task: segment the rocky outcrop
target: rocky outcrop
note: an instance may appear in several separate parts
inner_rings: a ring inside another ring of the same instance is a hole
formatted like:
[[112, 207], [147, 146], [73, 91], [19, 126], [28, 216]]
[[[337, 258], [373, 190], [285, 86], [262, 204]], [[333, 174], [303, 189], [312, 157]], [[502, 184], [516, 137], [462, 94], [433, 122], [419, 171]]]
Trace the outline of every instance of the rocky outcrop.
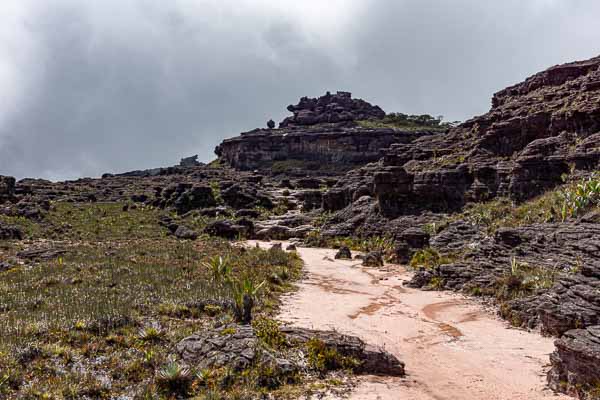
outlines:
[[15, 226], [5, 224], [0, 221], [0, 240], [20, 240], [24, 237], [23, 233], [21, 229]]
[[548, 375], [548, 381], [553, 390], [577, 396], [582, 399], [597, 399], [600, 395], [600, 354], [600, 326], [593, 326], [586, 329], [579, 329], [568, 331], [556, 342], [556, 350], [550, 357], [552, 368]]
[[425, 129], [419, 132], [394, 129], [369, 129], [360, 127], [353, 121], [384, 118], [385, 113], [378, 107], [359, 99], [352, 99], [349, 93], [340, 92], [336, 95], [327, 94], [317, 99], [302, 98], [298, 105], [287, 107], [295, 115], [285, 119], [280, 125], [279, 129], [257, 129], [243, 133], [237, 137], [225, 140], [216, 148], [215, 153], [230, 165], [240, 170], [271, 169], [273, 173], [296, 173], [300, 175], [316, 171], [321, 174], [341, 173], [361, 165], [380, 159], [384, 155], [383, 150], [395, 143], [408, 143], [419, 137], [433, 133]]
[[305, 369], [306, 365], [302, 362], [303, 354], [308, 352], [305, 346], [309, 341], [317, 341], [329, 349], [334, 349], [341, 357], [350, 357], [358, 362], [353, 372], [394, 376], [404, 376], [404, 364], [395, 357], [381, 349], [366, 344], [357, 337], [345, 335], [331, 331], [319, 331], [299, 328], [287, 327], [281, 329], [281, 333], [288, 344], [288, 349], [274, 349], [261, 342], [254, 329], [249, 325], [231, 325], [216, 329], [204, 331], [186, 338], [179, 342], [176, 350], [179, 357], [188, 365], [200, 370], [226, 367], [236, 371], [243, 371], [253, 365], [268, 366], [273, 369], [274, 375], [284, 377]]
[[193, 155], [195, 156], [186, 157], [181, 159], [179, 165], [181, 167], [193, 167], [202, 165], [198, 160], [198, 155]]
[[205, 231], [208, 235], [216, 236], [228, 239], [236, 239], [250, 236], [253, 232], [254, 228], [252, 221], [244, 219], [241, 219], [236, 221], [226, 220], [218, 220], [211, 223], [206, 226]]
[[260, 206], [269, 209], [273, 208], [273, 204], [270, 198], [265, 193], [258, 189], [253, 185], [246, 185], [230, 182], [221, 184], [221, 196], [225, 203], [229, 206], [236, 209], [245, 209]]
[[501, 196], [521, 201], [531, 198], [563, 182], [563, 177], [574, 169], [588, 171], [596, 169], [600, 166], [600, 84], [600, 57], [586, 61], [557, 66], [535, 75], [523, 82], [495, 94], [490, 112], [470, 120], [444, 134], [428, 135], [406, 143], [394, 143], [385, 152], [381, 166], [376, 171], [368, 170], [364, 173], [352, 172], [324, 196], [325, 207], [337, 209], [354, 197], [354, 191], [363, 186], [371, 187], [376, 196], [382, 213], [388, 219], [425, 210], [440, 211], [460, 209], [465, 203], [482, 201]]
[[163, 208], [167, 207], [171, 207], [179, 214], [184, 214], [195, 209], [212, 207], [217, 204], [211, 187], [202, 185], [194, 185], [190, 183], [178, 183], [180, 184], [171, 185], [161, 191], [157, 191], [157, 197], [160, 197], [157, 204]]
[[0, 204], [13, 199], [15, 194], [15, 182], [16, 184], [15, 178], [6, 176], [0, 176]]
[[363, 266], [374, 267], [382, 267], [384, 264], [382, 253], [378, 251], [374, 251], [368, 253], [364, 256], [362, 264]]
[[351, 250], [346, 246], [341, 246], [336, 254], [334, 258], [336, 259], [340, 259], [351, 260], [352, 258]]
[[318, 98], [313, 98], [303, 97], [297, 105], [291, 105], [287, 107], [288, 111], [292, 112], [293, 116], [285, 119], [280, 124], [280, 128], [313, 125], [325, 123], [331, 123], [348, 122], [357, 120], [378, 119], [385, 117], [385, 113], [380, 107], [372, 105], [361, 99], [353, 99], [350, 92], [338, 92], [333, 95], [329, 92]]
[[192, 240], [196, 240], [198, 236], [197, 232], [189, 228], [182, 225], [181, 225], [177, 227], [177, 228], [173, 234], [174, 234], [174, 236], [180, 239]]
[[[502, 314], [514, 324], [530, 327], [540, 326], [545, 334], [559, 336], [572, 329], [581, 328], [600, 324], [600, 225], [593, 223], [573, 223], [539, 224], [520, 227], [498, 229], [493, 237], [486, 237], [482, 231], [473, 226], [469, 227], [462, 221], [449, 226], [431, 239], [431, 244], [441, 252], [460, 252], [466, 254], [459, 261], [446, 263], [429, 272], [429, 278], [437, 277], [445, 288], [473, 292], [495, 292], [507, 276], [516, 275], [514, 264], [527, 269], [541, 284], [533, 285], [531, 295], [508, 301], [503, 305]], [[419, 275], [420, 285], [413, 282], [414, 286], [426, 286], [429, 282]]]
[[301, 344], [305, 344], [310, 340], [317, 340], [322, 343], [328, 348], [335, 349], [341, 356], [350, 357], [358, 361], [358, 365], [353, 368], [354, 373], [362, 374], [392, 376], [398, 376], [400, 377], [405, 375], [405, 364], [394, 356], [383, 349], [372, 345], [367, 344], [357, 337], [343, 334], [333, 331], [323, 331], [292, 327], [282, 327], [281, 332], [286, 336], [289, 341]]

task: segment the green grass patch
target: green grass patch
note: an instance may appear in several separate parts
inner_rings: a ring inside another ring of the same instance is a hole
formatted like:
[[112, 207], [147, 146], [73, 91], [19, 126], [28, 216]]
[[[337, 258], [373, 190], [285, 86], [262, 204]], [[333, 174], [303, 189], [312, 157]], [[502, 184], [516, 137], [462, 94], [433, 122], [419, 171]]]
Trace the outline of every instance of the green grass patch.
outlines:
[[501, 198], [489, 202], [470, 204], [463, 213], [452, 216], [449, 220], [465, 219], [475, 224], [484, 226], [491, 235], [500, 227], [515, 227], [539, 223], [550, 223], [563, 222], [570, 218], [574, 218], [594, 209], [600, 209], [600, 180], [597, 174], [593, 174], [592, 176], [578, 182], [567, 184], [520, 204], [516, 204], [509, 199]]
[[[238, 248], [223, 240], [180, 241], [164, 237], [157, 239], [126, 239], [129, 235], [127, 230], [116, 229], [98, 234], [82, 228], [82, 237], [117, 237], [122, 234], [121, 240], [83, 241], [65, 245], [67, 252], [61, 259], [16, 267], [0, 274], [0, 397], [8, 399], [35, 398], [53, 399], [74, 398], [114, 398], [137, 391], [146, 393], [145, 398], [172, 398], [185, 380], [187, 395], [203, 395], [207, 391], [196, 375], [182, 371], [167, 358], [179, 340], [220, 319], [233, 320], [233, 311], [214, 304], [230, 304], [237, 294], [232, 286], [214, 284], [208, 261], [219, 255], [230, 260], [229, 274], [233, 281], [262, 285], [260, 290], [253, 293], [255, 315], [272, 315], [277, 308], [280, 294], [292, 289], [292, 281], [300, 275], [301, 261], [295, 253]], [[222, 389], [215, 383], [215, 393], [224, 398], [237, 391], [250, 396], [263, 390], [253, 380], [237, 377], [231, 388]], [[78, 218], [92, 222], [111, 217], [111, 212], [93, 218], [77, 211]], [[225, 371], [216, 371], [215, 382], [223, 378]], [[112, 225], [117, 227], [123, 222], [118, 220]], [[278, 280], [270, 279], [276, 273]]]
[[417, 251], [412, 257], [409, 265], [414, 269], [421, 268], [429, 269], [433, 269], [441, 265], [449, 264], [455, 261], [457, 257], [453, 255], [442, 255], [436, 250], [430, 247], [428, 247]]
[[365, 128], [377, 129], [378, 128], [387, 128], [398, 129], [406, 131], [429, 131], [442, 132], [446, 131], [457, 123], [442, 122], [443, 116], [433, 117], [427, 114], [419, 115], [409, 115], [401, 113], [391, 113], [386, 115], [383, 119], [379, 119], [361, 120], [357, 121], [358, 125]]
[[53, 204], [52, 208], [44, 222], [46, 229], [44, 235], [61, 239], [65, 238], [90, 241], [100, 241], [122, 239], [159, 238], [165, 236], [166, 231], [157, 224], [161, 211], [150, 207], [140, 205], [136, 208], [131, 208], [127, 211], [122, 210], [125, 203], [99, 203], [85, 204], [58, 202]]

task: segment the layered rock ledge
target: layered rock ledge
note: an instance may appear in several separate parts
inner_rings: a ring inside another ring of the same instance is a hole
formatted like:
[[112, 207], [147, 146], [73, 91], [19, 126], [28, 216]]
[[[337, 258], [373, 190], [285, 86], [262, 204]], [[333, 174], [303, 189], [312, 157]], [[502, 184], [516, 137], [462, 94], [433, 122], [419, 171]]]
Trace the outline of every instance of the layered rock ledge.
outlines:
[[307, 170], [315, 170], [324, 175], [333, 172], [339, 173], [380, 159], [392, 144], [409, 143], [416, 139], [434, 133], [425, 129], [418, 131], [412, 131], [389, 128], [362, 128], [355, 122], [362, 120], [377, 120], [385, 117], [385, 112], [378, 107], [359, 99], [352, 99], [350, 93], [339, 92], [335, 95], [327, 94], [319, 98], [302, 98], [298, 105], [287, 107], [294, 115], [281, 122], [279, 129], [257, 129], [242, 133], [240, 136], [224, 140], [215, 150], [216, 154], [234, 168], [242, 170], [251, 170], [258, 169], [289, 173], [296, 169], [305, 174]]

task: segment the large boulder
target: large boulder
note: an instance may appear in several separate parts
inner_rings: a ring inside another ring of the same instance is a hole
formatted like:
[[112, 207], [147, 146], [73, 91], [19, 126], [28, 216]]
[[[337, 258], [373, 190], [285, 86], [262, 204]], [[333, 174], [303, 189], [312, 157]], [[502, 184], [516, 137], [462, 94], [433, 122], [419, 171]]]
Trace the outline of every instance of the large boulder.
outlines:
[[184, 214], [192, 210], [197, 209], [213, 207], [217, 204], [211, 187], [200, 185], [195, 185], [179, 194], [177, 198], [173, 202], [173, 206], [178, 214]]
[[350, 249], [346, 246], [341, 246], [335, 256], [335, 259], [341, 259], [350, 260], [352, 259], [352, 255]]
[[193, 167], [202, 165], [198, 160], [198, 155], [193, 155], [193, 156], [182, 158], [180, 161], [179, 166], [184, 167]]
[[236, 239], [242, 237], [247, 237], [250, 233], [251, 235], [253, 227], [248, 222], [240, 223], [240, 221], [223, 220], [219, 220], [209, 224], [205, 229], [205, 232], [210, 235], [215, 236], [221, 237], [229, 239]]
[[305, 238], [315, 228], [311, 225], [303, 225], [295, 227], [290, 227], [282, 225], [270, 225], [261, 228], [257, 230], [255, 235], [257, 239], [266, 239], [285, 240], [295, 238]]
[[182, 225], [181, 225], [179, 226], [178, 226], [174, 233], [174, 236], [180, 239], [192, 240], [196, 240], [198, 236], [197, 232], [189, 228]]
[[321, 342], [328, 348], [334, 349], [343, 356], [352, 357], [360, 363], [352, 370], [356, 373], [361, 374], [393, 376], [397, 376], [401, 377], [405, 375], [405, 364], [396, 357], [386, 351], [382, 348], [367, 344], [359, 338], [355, 336], [346, 335], [333, 331], [323, 331], [291, 327], [282, 327], [281, 332], [285, 334], [288, 340], [294, 342], [303, 344], [315, 339]]
[[307, 190], [300, 192], [297, 196], [302, 202], [302, 207], [303, 211], [310, 211], [314, 209], [318, 209], [321, 208], [322, 202], [322, 192], [319, 190]]
[[234, 184], [221, 190], [221, 196], [226, 204], [231, 207], [237, 209], [247, 209], [259, 206], [270, 209], [274, 206], [271, 200], [267, 195], [252, 187], [239, 184]]
[[377, 251], [373, 251], [368, 253], [364, 256], [362, 264], [363, 266], [374, 267], [380, 267], [384, 266], [384, 262], [383, 257], [381, 252]]
[[173, 208], [179, 215], [184, 214], [192, 210], [211, 208], [215, 207], [217, 204], [212, 188], [206, 185], [196, 185], [189, 183], [180, 183], [170, 185], [164, 188], [159, 188], [156, 191], [156, 198], [151, 204], [163, 208]]

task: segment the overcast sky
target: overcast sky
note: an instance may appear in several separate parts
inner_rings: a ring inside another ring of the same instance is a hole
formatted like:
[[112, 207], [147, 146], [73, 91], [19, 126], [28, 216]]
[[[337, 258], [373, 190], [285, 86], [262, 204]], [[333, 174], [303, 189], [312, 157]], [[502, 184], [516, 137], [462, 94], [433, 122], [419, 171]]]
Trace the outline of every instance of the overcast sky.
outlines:
[[223, 139], [265, 124], [270, 117], [279, 122], [287, 113], [285, 107], [303, 95], [318, 96], [327, 91], [345, 90], [380, 106], [388, 112], [442, 114], [449, 120], [463, 120], [489, 110], [491, 94], [554, 64], [600, 55], [600, 0], [588, 0], [168, 0], [0, 0], [0, 175], [62, 179], [176, 164], [181, 157], [198, 153], [203, 161], [214, 159], [213, 148]]

